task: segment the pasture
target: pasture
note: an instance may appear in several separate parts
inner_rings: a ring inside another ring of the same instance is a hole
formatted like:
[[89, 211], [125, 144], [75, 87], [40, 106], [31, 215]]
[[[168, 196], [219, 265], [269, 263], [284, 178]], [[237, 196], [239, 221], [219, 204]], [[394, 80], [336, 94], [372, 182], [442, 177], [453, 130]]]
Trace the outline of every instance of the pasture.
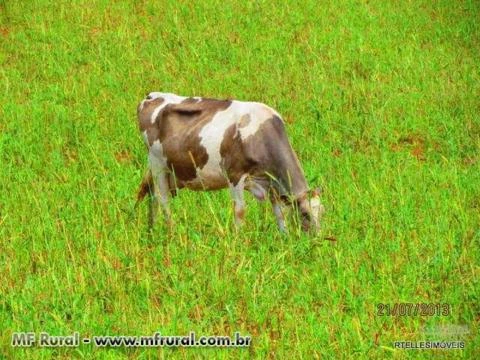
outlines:
[[[45, 359], [256, 358], [329, 359], [480, 358], [480, 28], [480, 3], [476, 1], [271, 1], [4, 1], [0, 1], [0, 359]], [[170, 203], [176, 227], [169, 233], [160, 218], [151, 235], [147, 231], [147, 203], [134, 210], [135, 194], [147, 164], [146, 153], [137, 125], [136, 106], [146, 93], [153, 90], [180, 94], [259, 101], [274, 107], [285, 119], [289, 138], [300, 159], [310, 186], [321, 186], [326, 210], [321, 233], [309, 237], [292, 226], [288, 237], [279, 233], [269, 207], [259, 204], [247, 193], [246, 226], [240, 231], [235, 230], [229, 192], [182, 192]], [[54, 335], [150, 335], [159, 330], [164, 335], [232, 335], [236, 331], [253, 338], [249, 348], [99, 348], [90, 344], [71, 348], [11, 347], [12, 332], [47, 332]], [[424, 328], [464, 326], [464, 350], [395, 350], [394, 341], [436, 340]], [[377, 306], [383, 303], [440, 303], [452, 306], [448, 316], [379, 316]]]

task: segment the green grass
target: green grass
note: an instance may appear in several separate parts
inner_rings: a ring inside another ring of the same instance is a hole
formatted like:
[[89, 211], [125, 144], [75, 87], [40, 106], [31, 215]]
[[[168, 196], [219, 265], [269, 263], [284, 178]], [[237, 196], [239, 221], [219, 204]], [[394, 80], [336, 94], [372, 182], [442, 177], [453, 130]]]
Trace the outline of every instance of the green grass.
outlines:
[[[149, 1], [121, 2], [99, 1], [2, 1], [0, 10], [0, 359], [97, 358], [101, 359], [196, 358], [314, 358], [325, 359], [480, 358], [480, 3], [476, 1], [331, 1], [325, 2]], [[201, 193], [181, 191], [171, 204], [177, 227], [170, 235], [160, 223], [148, 237], [146, 204], [132, 216], [135, 192], [146, 165], [146, 153], [136, 125], [136, 104], [151, 90], [193, 95], [261, 101], [277, 109], [285, 118], [289, 135], [311, 185], [322, 185], [327, 212], [321, 234], [312, 237], [294, 232], [283, 238], [276, 229], [272, 215], [248, 195], [247, 225], [236, 234], [228, 191]], [[73, 349], [11, 348], [12, 331], [47, 331], [58, 336], [77, 331], [82, 335], [112, 335], [185, 334], [192, 330], [199, 334], [231, 335], [235, 330], [254, 337], [249, 349], [153, 349], [137, 348], [101, 349], [86, 345]], [[464, 351], [392, 350], [393, 340], [426, 340], [422, 326], [468, 325]], [[452, 304], [452, 315], [445, 317], [377, 317], [376, 303], [439, 302]]]

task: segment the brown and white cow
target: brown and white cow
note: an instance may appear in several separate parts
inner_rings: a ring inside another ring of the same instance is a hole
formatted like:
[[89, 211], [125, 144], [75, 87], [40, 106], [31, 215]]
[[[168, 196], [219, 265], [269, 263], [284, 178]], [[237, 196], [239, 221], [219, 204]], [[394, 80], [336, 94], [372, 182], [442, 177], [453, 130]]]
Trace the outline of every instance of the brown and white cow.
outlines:
[[176, 189], [187, 188], [194, 190], [215, 190], [229, 187], [233, 198], [236, 225], [241, 225], [244, 217], [244, 190], [248, 190], [260, 201], [270, 198], [279, 229], [286, 231], [281, 201], [292, 204], [301, 212], [303, 230], [315, 229], [319, 227], [319, 218], [323, 212], [318, 191], [309, 191], [305, 177], [296, 155], [288, 141], [283, 120], [275, 110], [261, 103], [224, 100], [194, 97], [184, 97], [169, 93], [150, 92], [137, 108], [140, 129], [148, 150], [149, 168], [142, 181], [138, 194], [137, 205], [148, 192], [153, 196], [150, 215], [151, 223], [155, 220], [160, 204], [166, 218], [170, 223], [170, 213], [168, 205], [169, 195], [176, 195]]

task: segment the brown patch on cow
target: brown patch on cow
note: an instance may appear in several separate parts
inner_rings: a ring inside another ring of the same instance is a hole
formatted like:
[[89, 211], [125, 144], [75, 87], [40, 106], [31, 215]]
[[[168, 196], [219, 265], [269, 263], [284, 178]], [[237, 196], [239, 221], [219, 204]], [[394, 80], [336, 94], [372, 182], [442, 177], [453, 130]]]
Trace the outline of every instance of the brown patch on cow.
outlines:
[[243, 174], [247, 173], [258, 182], [260, 180], [271, 183], [281, 195], [291, 194], [296, 195], [303, 193], [308, 189], [304, 175], [297, 158], [290, 145], [287, 137], [283, 121], [277, 116], [272, 116], [272, 118], [262, 123], [256, 133], [242, 141], [238, 131], [238, 125], [231, 125], [225, 132], [220, 151], [222, 158], [222, 165], [226, 172], [230, 181], [236, 185]]
[[159, 106], [165, 101], [160, 97], [152, 100], [145, 100], [143, 103], [143, 107], [144, 108], [140, 109], [141, 104], [138, 105], [137, 111], [139, 123], [139, 128], [142, 133], [145, 131], [147, 132], [148, 144], [152, 145], [154, 141], [158, 138], [158, 128], [154, 122], [152, 125], [151, 117], [155, 109]]
[[238, 127], [241, 128], [245, 127], [250, 123], [251, 119], [251, 118], [250, 114], [244, 114], [240, 119], [238, 123]]
[[236, 185], [243, 174], [247, 173], [257, 179], [264, 178], [267, 182], [271, 181], [270, 175], [276, 176], [276, 171], [278, 167], [277, 157], [283, 155], [285, 140], [291, 152], [285, 133], [282, 120], [275, 116], [263, 123], [259, 128], [255, 134], [242, 141], [238, 128], [248, 125], [251, 120], [250, 115], [245, 115], [240, 120], [238, 124], [234, 124], [229, 127], [224, 134], [224, 138], [221, 144], [220, 153], [222, 157], [222, 166], [226, 171], [230, 182]]
[[230, 106], [231, 102], [226, 100], [201, 99], [200, 101], [189, 98], [178, 104], [170, 104], [165, 107], [159, 116], [156, 123], [158, 130], [158, 137], [163, 147], [164, 154], [167, 159], [167, 164], [174, 174], [176, 178], [183, 182], [195, 179], [197, 175], [196, 168], [202, 169], [208, 161], [208, 155], [206, 149], [200, 144], [201, 140], [199, 133], [206, 124], [211, 121], [215, 114], [226, 109]]
[[[284, 122], [277, 116], [273, 116], [272, 119], [262, 124], [259, 130], [259, 134], [256, 141], [252, 146], [253, 150], [257, 155], [263, 153], [263, 157], [259, 160], [260, 168], [266, 168], [276, 179], [275, 183], [284, 188], [279, 190], [282, 195], [287, 194], [297, 196], [307, 191], [308, 188], [304, 174], [297, 157], [288, 140]], [[261, 145], [264, 149], [261, 153], [259, 149]]]
[[232, 124], [225, 132], [220, 148], [220, 152], [222, 159], [222, 167], [226, 170], [229, 180], [233, 185], [237, 185], [242, 175], [249, 172], [254, 163], [245, 152], [243, 143], [238, 130], [237, 124]]

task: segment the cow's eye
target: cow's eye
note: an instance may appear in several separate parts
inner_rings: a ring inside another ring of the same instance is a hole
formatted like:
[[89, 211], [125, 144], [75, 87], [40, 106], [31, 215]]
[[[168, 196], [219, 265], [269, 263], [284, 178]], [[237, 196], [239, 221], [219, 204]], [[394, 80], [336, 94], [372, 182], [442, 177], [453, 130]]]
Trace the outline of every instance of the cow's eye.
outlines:
[[151, 100], [152, 98], [153, 97], [149, 94], [147, 94], [146, 98], [147, 100]]

